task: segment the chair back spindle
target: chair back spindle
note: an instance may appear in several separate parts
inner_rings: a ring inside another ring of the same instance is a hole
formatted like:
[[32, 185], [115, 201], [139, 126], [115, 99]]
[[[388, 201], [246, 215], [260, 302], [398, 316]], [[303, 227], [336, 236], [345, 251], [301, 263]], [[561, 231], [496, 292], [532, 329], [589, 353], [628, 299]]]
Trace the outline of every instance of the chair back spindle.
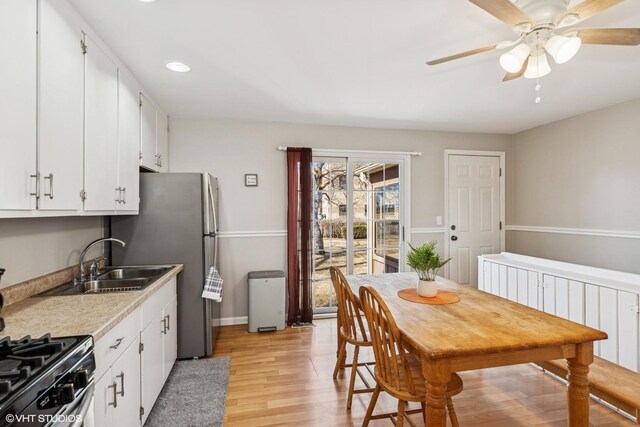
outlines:
[[359, 291], [361, 306], [363, 310], [368, 324], [372, 342], [379, 380], [396, 389], [401, 389], [402, 378], [407, 382], [410, 393], [415, 393], [415, 387], [406, 360], [406, 351], [403, 346], [401, 337], [396, 323], [385, 302], [374, 288], [362, 286]]
[[341, 333], [348, 339], [352, 341], [362, 341], [367, 342], [369, 341], [367, 328], [365, 326], [360, 307], [345, 277], [340, 270], [335, 267], [330, 267], [330, 273], [336, 296], [338, 303], [338, 314], [341, 326]]

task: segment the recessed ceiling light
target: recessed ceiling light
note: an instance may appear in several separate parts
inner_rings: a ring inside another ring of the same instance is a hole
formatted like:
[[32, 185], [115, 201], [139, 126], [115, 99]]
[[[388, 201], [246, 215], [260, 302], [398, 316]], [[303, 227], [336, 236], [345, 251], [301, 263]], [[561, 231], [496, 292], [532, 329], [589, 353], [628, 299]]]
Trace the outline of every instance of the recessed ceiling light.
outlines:
[[144, 3], [151, 3], [157, 1], [155, 0], [137, 0]]
[[167, 68], [172, 71], [183, 73], [188, 72], [192, 69], [189, 66], [181, 62], [177, 61], [170, 61], [165, 64], [166, 68]]

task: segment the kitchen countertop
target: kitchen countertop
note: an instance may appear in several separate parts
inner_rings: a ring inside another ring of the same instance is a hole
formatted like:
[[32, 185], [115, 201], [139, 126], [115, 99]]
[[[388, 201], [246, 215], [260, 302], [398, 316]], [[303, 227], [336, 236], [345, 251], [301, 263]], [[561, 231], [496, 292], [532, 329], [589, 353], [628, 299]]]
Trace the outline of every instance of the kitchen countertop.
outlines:
[[4, 330], [0, 332], [0, 339], [9, 335], [13, 339], [19, 339], [26, 335], [38, 337], [50, 332], [52, 337], [79, 335], [92, 335], [95, 342], [99, 339], [170, 280], [183, 270], [183, 264], [176, 264], [173, 268], [143, 290], [139, 291], [115, 293], [70, 295], [60, 296], [34, 296], [15, 303], [3, 309], [1, 315], [4, 319], [6, 325]]

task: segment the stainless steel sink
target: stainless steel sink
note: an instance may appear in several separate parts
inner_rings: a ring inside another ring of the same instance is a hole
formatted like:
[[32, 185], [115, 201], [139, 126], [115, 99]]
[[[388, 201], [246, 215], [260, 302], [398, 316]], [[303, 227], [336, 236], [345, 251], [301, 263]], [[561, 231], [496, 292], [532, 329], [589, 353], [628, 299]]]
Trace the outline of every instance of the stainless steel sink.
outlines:
[[71, 286], [63, 289], [56, 293], [56, 295], [68, 295], [89, 294], [106, 293], [140, 291], [150, 284], [153, 280], [146, 278], [142, 279], [110, 280], [92, 280], [76, 285], [71, 284]]
[[97, 276], [97, 279], [115, 279], [115, 280], [144, 278], [159, 277], [169, 271], [173, 267], [130, 267], [124, 268], [120, 267], [120, 268], [109, 269], [109, 270]]
[[141, 291], [154, 282], [163, 275], [173, 268], [173, 266], [149, 266], [147, 267], [108, 267], [103, 271], [94, 279], [79, 283], [70, 282], [40, 294], [46, 296], [56, 295], [60, 296], [65, 295], [97, 294]]

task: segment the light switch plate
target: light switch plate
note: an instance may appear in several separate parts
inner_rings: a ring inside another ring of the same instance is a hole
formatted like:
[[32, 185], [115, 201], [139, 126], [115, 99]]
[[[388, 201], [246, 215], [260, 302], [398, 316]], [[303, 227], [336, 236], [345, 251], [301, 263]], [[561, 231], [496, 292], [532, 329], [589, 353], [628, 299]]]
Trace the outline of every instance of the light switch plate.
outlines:
[[437, 215], [436, 220], [437, 225], [442, 225], [442, 216], [438, 216]]

